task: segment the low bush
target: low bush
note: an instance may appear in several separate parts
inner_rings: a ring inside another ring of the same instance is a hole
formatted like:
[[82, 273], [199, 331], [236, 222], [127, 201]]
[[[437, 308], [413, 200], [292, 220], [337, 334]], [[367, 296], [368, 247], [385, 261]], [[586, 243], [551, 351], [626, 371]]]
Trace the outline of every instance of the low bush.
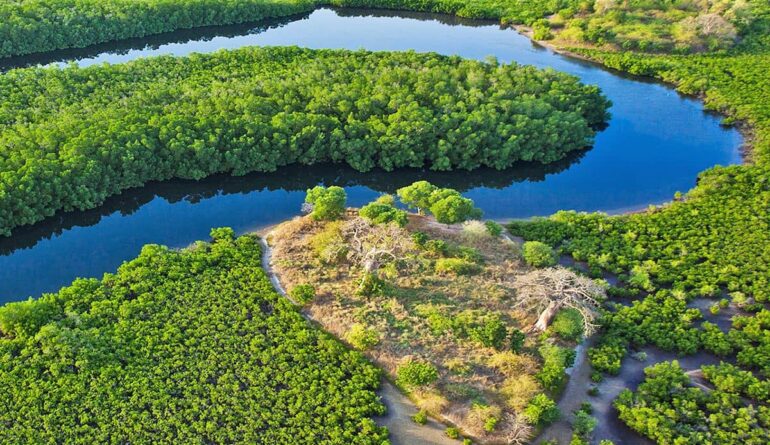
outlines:
[[551, 344], [545, 344], [538, 349], [540, 354], [543, 359], [543, 366], [536, 376], [538, 380], [546, 389], [553, 390], [557, 389], [563, 382], [565, 377], [565, 370], [573, 365], [575, 357], [575, 351], [572, 349], [564, 348]]
[[544, 394], [538, 394], [533, 397], [524, 410], [523, 415], [526, 421], [533, 425], [542, 425], [542, 426], [550, 424], [557, 420], [561, 414], [555, 402]]
[[467, 260], [459, 258], [439, 258], [435, 264], [435, 271], [440, 274], [469, 275], [477, 273], [481, 270], [479, 265]]
[[408, 221], [407, 213], [403, 210], [397, 209], [393, 205], [381, 202], [378, 200], [362, 207], [359, 211], [360, 216], [376, 224], [383, 224], [394, 223], [401, 227], [404, 227]]
[[414, 361], [410, 361], [399, 366], [396, 373], [397, 377], [397, 383], [407, 387], [420, 387], [430, 385], [438, 379], [438, 370], [432, 365], [428, 363]]
[[420, 425], [424, 425], [427, 423], [428, 417], [426, 411], [422, 410], [421, 410], [412, 416], [412, 420], [416, 423]]
[[527, 264], [534, 267], [546, 267], [555, 265], [557, 262], [556, 256], [552, 248], [546, 244], [538, 241], [528, 241], [524, 243], [522, 253], [524, 259]]
[[350, 329], [345, 336], [345, 340], [358, 350], [366, 350], [376, 345], [379, 341], [379, 334], [373, 329], [367, 328], [365, 325], [358, 323], [352, 325]]
[[549, 331], [565, 340], [572, 341], [578, 341], [582, 338], [584, 329], [583, 318], [579, 311], [569, 308], [558, 312], [549, 328]]
[[314, 286], [310, 284], [300, 284], [291, 289], [289, 295], [293, 300], [299, 304], [306, 304], [313, 300], [316, 295], [316, 291]]

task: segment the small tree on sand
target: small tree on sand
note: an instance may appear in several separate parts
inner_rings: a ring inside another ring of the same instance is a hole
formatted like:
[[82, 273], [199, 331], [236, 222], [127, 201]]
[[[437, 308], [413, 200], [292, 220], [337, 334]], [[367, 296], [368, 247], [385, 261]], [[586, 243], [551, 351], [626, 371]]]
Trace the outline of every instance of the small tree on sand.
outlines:
[[463, 197], [457, 192], [452, 190], [453, 193], [435, 201], [430, 207], [430, 211], [435, 217], [438, 222], [446, 224], [454, 224], [462, 222], [472, 218], [476, 218], [481, 217], [482, 211], [475, 207], [474, 203], [471, 199]]
[[397, 194], [400, 200], [409, 207], [417, 210], [418, 214], [423, 214], [423, 210], [429, 208], [433, 202], [431, 199], [433, 193], [438, 190], [438, 188], [426, 181], [418, 181], [409, 186], [404, 187], [397, 190]]
[[322, 186], [317, 186], [308, 190], [305, 201], [308, 204], [312, 205], [311, 217], [316, 220], [325, 220], [329, 221], [339, 219], [345, 211], [346, 199], [346, 193], [341, 187], [333, 186], [326, 188]]
[[563, 308], [571, 308], [577, 310], [583, 318], [585, 336], [590, 336], [597, 327], [595, 323], [599, 306], [606, 297], [605, 289], [590, 278], [584, 277], [564, 268], [557, 267], [532, 271], [517, 278], [515, 285], [517, 291], [518, 301], [517, 306], [530, 310], [539, 312], [539, 317], [533, 328], [540, 331], [545, 331], [559, 310]]

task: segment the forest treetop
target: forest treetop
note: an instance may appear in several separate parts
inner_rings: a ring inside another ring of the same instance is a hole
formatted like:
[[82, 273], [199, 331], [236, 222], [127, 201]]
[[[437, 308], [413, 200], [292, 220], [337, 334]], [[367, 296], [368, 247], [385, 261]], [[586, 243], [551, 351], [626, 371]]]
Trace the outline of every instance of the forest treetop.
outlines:
[[240, 175], [255, 171], [273, 171], [284, 165], [344, 162], [358, 170], [424, 167], [436, 170], [469, 169], [485, 166], [503, 170], [518, 161], [551, 163], [591, 144], [595, 128], [607, 119], [609, 103], [596, 86], [583, 85], [573, 76], [526, 66], [475, 61], [430, 54], [254, 47], [179, 58], [164, 56], [117, 65], [17, 69], [0, 76], [0, 125], [0, 233], [6, 234], [16, 226], [33, 223], [60, 210], [88, 209], [99, 205], [107, 197], [149, 181], [176, 178], [199, 179], [221, 171]]

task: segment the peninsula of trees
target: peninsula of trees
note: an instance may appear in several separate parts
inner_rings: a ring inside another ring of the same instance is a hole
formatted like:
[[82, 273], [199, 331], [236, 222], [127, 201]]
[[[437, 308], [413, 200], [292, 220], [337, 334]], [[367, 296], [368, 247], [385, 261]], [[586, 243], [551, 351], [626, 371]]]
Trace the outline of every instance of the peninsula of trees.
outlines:
[[7, 234], [16, 226], [34, 223], [59, 210], [88, 209], [101, 204], [105, 198], [148, 181], [175, 178], [199, 179], [221, 171], [240, 175], [255, 171], [270, 171], [294, 163], [344, 162], [358, 170], [424, 167], [436, 170], [471, 169], [483, 166], [503, 169], [518, 161], [550, 163], [591, 144], [595, 129], [607, 119], [609, 103], [595, 86], [582, 85], [575, 77], [553, 71], [491, 61], [481, 62], [428, 54], [284, 48], [249, 48], [181, 58], [160, 57], [111, 66], [18, 69], [0, 77], [0, 154], [0, 233]]

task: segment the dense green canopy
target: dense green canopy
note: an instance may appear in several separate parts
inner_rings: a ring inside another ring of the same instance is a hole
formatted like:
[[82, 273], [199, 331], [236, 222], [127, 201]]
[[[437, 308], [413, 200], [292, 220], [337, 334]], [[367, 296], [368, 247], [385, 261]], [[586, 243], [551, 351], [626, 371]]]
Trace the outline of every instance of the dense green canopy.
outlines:
[[320, 5], [354, 7], [371, 7], [455, 14], [463, 17], [493, 19], [508, 23], [529, 23], [568, 6], [576, 6], [580, 0], [321, 0], [15, 0], [0, 2], [0, 58], [66, 48], [79, 48], [99, 43], [203, 26], [233, 24], [287, 16], [309, 11]]
[[271, 171], [292, 163], [345, 162], [361, 172], [374, 168], [427, 167], [437, 170], [466, 169], [488, 166], [501, 169], [521, 160], [550, 163], [590, 144], [596, 126], [606, 120], [608, 103], [595, 86], [583, 86], [574, 76], [512, 64], [486, 63], [430, 54], [301, 49], [289, 48], [249, 48], [181, 58], [161, 57], [112, 66], [19, 69], [0, 76], [0, 212], [0, 233], [8, 233], [15, 226], [33, 223], [60, 210], [85, 209], [99, 205], [106, 197], [150, 181], [174, 178], [201, 178], [219, 172]]
[[[767, 392], [749, 394], [730, 386], [754, 375], [753, 387], [768, 388], [770, 373], [770, 312], [766, 309], [770, 300], [770, 104], [766, 98], [770, 96], [770, 6], [767, 2], [749, 1], [757, 18], [743, 41], [731, 51], [684, 56], [642, 54], [579, 50], [610, 66], [636, 74], [655, 76], [678, 85], [681, 91], [705, 96], [707, 107], [729, 114], [728, 122], [743, 121], [753, 127], [751, 161], [748, 165], [714, 168], [700, 175], [697, 187], [663, 207], [641, 213], [612, 217], [601, 214], [560, 212], [549, 218], [510, 224], [510, 230], [527, 238], [542, 240], [587, 263], [595, 275], [606, 269], [618, 273], [625, 290], [613, 289], [613, 293], [626, 297], [651, 292], [643, 299], [604, 316], [604, 335], [597, 348], [590, 351], [591, 364], [598, 370], [617, 373], [628, 348], [651, 344], [686, 355], [702, 350], [733, 360], [741, 367], [719, 367], [721, 383], [705, 375], [718, 389], [710, 393], [683, 386], [689, 382], [676, 364], [651, 367], [646, 381], [636, 393], [625, 392], [617, 402], [621, 417], [629, 426], [661, 443], [767, 443], [770, 427]], [[699, 323], [702, 312], [687, 305], [693, 298], [720, 298], [744, 315], [732, 317], [732, 328], [727, 332], [710, 322]]]
[[199, 443], [301, 444], [382, 444], [388, 435], [368, 417], [385, 411], [373, 390], [379, 385], [380, 372], [356, 352], [346, 350], [337, 340], [310, 326], [287, 301], [276, 294], [260, 265], [260, 246], [253, 235], [234, 239], [230, 228], [212, 231], [216, 239], [213, 244], [199, 243], [181, 252], [154, 245], [146, 246], [139, 257], [100, 280], [79, 280], [57, 293], [0, 308], [0, 442], [9, 444], [58, 443], [90, 445], [100, 443], [164, 444]]

